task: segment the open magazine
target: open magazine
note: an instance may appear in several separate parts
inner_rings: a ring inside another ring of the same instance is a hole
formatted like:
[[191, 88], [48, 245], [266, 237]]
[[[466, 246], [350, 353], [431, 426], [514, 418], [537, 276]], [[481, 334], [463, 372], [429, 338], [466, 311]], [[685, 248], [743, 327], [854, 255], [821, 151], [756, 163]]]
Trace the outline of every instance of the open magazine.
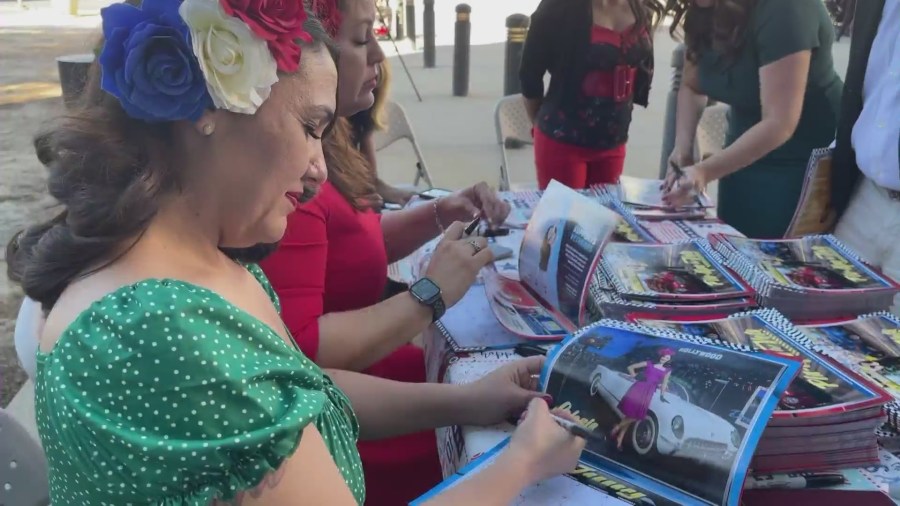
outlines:
[[[589, 441], [576, 471], [567, 478], [578, 481], [578, 487], [568, 488], [564, 501], [557, 499], [545, 504], [598, 504], [612, 506], [643, 505], [668, 506], [693, 505], [738, 505], [750, 460], [775, 405], [801, 367], [799, 362], [779, 356], [742, 351], [743, 346], [718, 343], [702, 338], [610, 320], [602, 320], [569, 337], [550, 352], [541, 375], [541, 390], [551, 395], [558, 406], [571, 412], [582, 425], [602, 437]], [[412, 504], [417, 504], [461, 482], [481, 468], [492, 464], [500, 449], [495, 448]], [[526, 491], [531, 496], [559, 488], [560, 477]]]
[[588, 287], [598, 262], [601, 249], [616, 231], [621, 220], [619, 215], [598, 202], [552, 180], [535, 209], [525, 230], [518, 260], [519, 279], [515, 280], [488, 269], [483, 273], [487, 297], [501, 323], [512, 332], [533, 339], [559, 339], [579, 326], [588, 323], [585, 300], [589, 292]]

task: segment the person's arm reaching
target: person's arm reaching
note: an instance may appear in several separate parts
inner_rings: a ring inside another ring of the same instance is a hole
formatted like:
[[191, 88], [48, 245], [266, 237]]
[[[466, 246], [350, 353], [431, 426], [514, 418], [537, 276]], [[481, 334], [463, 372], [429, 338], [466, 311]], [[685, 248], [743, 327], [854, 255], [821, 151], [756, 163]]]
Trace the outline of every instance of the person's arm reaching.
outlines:
[[695, 168], [702, 171], [707, 181], [717, 180], [741, 169], [760, 159], [789, 140], [793, 135], [799, 122], [803, 106], [811, 55], [811, 51], [801, 51], [760, 68], [760, 95], [762, 107], [762, 119], [721, 152], [698, 164]]
[[478, 381], [464, 385], [454, 385], [431, 383], [411, 383], [394, 381], [346, 371], [328, 370], [328, 374], [348, 397], [360, 422], [362, 439], [380, 439], [452, 425], [475, 425], [482, 426], [500, 422], [511, 416], [518, 415], [531, 398], [544, 396], [535, 390], [537, 386], [534, 376], [539, 375], [545, 357], [531, 357], [504, 366]]
[[675, 189], [671, 188], [664, 197], [670, 204], [681, 205], [690, 201], [694, 194], [703, 191], [708, 183], [738, 171], [766, 156], [786, 142], [793, 136], [801, 118], [813, 50], [820, 46], [818, 23], [809, 22], [810, 14], [821, 8], [817, 0], [796, 0], [789, 2], [768, 2], [760, 12], [756, 13], [760, 19], [753, 42], [758, 53], [759, 65], [761, 120], [745, 132], [728, 147], [709, 158], [684, 169], [684, 176]]
[[[319, 352], [315, 361], [323, 367], [356, 371], [361, 371], [382, 359], [426, 329], [432, 323], [433, 315], [432, 309], [417, 302], [409, 292], [404, 292], [373, 306], [353, 311], [325, 314], [319, 318]], [[434, 252], [425, 275], [441, 289], [444, 304], [449, 308], [462, 297], [474, 281], [479, 270], [491, 260], [492, 256], [483, 238], [470, 239], [462, 238], [463, 224], [458, 222], [447, 229], [447, 233]], [[472, 245], [470, 241], [476, 241], [479, 251]]]
[[677, 95], [676, 136], [674, 149], [669, 161], [676, 163], [678, 167], [685, 167], [694, 164], [694, 147], [697, 128], [704, 109], [708, 101], [707, 96], [700, 91], [697, 65], [685, 58], [682, 83]]
[[520, 84], [527, 114], [530, 120], [534, 123], [544, 98], [544, 76], [549, 69], [552, 56], [552, 45], [555, 35], [552, 31], [548, 30], [549, 21], [546, 12], [539, 8], [531, 17], [530, 27], [524, 44], [519, 74]]
[[483, 182], [427, 204], [404, 210], [385, 214], [382, 218], [382, 227], [389, 263], [396, 262], [412, 253], [438, 234], [441, 226], [446, 226], [455, 221], [468, 222], [480, 215], [490, 224], [499, 225], [505, 220], [510, 211], [509, 205], [500, 199], [495, 191]]
[[[527, 415], [514, 433], [509, 445], [498, 457], [496, 463], [476, 475], [428, 501], [429, 506], [451, 506], [459, 504], [477, 504], [487, 506], [507, 505], [526, 487], [543, 479], [574, 470], [585, 444], [584, 440], [570, 434], [553, 420], [546, 405], [539, 399], [529, 405]], [[355, 500], [330, 454], [323, 438], [314, 425], [309, 425], [303, 432], [297, 450], [277, 470], [270, 474], [254, 489], [240, 493], [236, 499], [228, 504], [234, 506], [283, 506], [312, 505], [357, 506]], [[214, 506], [225, 506], [217, 501]]]

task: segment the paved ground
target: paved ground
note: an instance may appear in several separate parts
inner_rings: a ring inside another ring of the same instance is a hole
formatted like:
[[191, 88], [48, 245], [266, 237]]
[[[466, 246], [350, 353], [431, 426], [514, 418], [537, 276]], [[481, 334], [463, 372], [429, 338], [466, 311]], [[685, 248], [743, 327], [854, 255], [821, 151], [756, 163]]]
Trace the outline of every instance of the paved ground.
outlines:
[[[469, 97], [451, 97], [453, 14], [454, 1], [436, 0], [437, 69], [423, 69], [422, 56], [405, 40], [398, 47], [424, 100], [419, 103], [390, 43], [384, 45], [395, 67], [393, 98], [405, 107], [414, 126], [430, 170], [437, 185], [455, 189], [481, 180], [498, 181], [500, 153], [495, 143], [493, 112], [496, 101], [501, 97], [506, 16], [515, 12], [530, 13], [539, 0], [471, 0], [472, 16], [471, 80]], [[0, 244], [5, 245], [14, 232], [25, 224], [50, 215], [53, 203], [45, 196], [44, 171], [33, 155], [31, 139], [42, 123], [62, 110], [54, 58], [59, 55], [86, 52], [95, 38], [99, 20], [95, 14], [106, 0], [81, 1], [78, 17], [55, 15], [48, 0], [25, 1], [26, 11], [19, 9], [14, 1], [0, 0], [0, 113]], [[667, 33], [658, 34], [656, 52], [658, 69], [648, 110], [636, 109], [625, 172], [638, 176], [655, 177], [658, 169], [666, 99], [669, 83], [668, 59], [674, 46]], [[25, 377], [15, 364], [12, 342], [13, 325], [21, 294], [0, 275], [0, 406], [6, 405]], [[414, 164], [410, 148], [399, 143], [380, 153], [379, 166], [384, 177], [391, 182], [411, 182]], [[513, 151], [512, 182], [529, 183], [535, 179], [529, 150]], [[841, 73], [846, 69], [848, 41], [835, 46], [836, 64]], [[418, 24], [420, 34], [422, 24], [420, 11]]]

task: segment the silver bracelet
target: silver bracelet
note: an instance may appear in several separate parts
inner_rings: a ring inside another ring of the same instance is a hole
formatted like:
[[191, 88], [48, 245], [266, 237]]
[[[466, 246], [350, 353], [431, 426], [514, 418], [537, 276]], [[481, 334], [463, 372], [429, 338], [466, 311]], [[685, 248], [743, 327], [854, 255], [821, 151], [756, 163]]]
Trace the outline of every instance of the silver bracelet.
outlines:
[[435, 222], [437, 226], [440, 233], [443, 234], [445, 229], [441, 222], [438, 209], [438, 203], [441, 199], [439, 198], [434, 200], [433, 206]]

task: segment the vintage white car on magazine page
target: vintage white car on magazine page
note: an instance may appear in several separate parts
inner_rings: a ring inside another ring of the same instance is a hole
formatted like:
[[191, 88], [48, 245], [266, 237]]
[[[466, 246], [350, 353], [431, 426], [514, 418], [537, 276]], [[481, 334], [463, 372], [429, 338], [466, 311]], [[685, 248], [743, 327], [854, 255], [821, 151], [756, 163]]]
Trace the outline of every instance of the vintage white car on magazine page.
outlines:
[[[682, 385], [670, 380], [664, 402], [660, 398], [659, 391], [653, 394], [646, 418], [635, 423], [630, 437], [633, 450], [643, 456], [651, 456], [656, 453], [702, 461], [715, 466], [729, 465], [738, 450], [742, 436], [731, 423], [720, 417], [691, 403], [689, 392]], [[621, 419], [622, 415], [617, 406], [636, 380], [627, 374], [600, 365], [595, 368], [590, 377], [590, 393], [604, 399]]]

